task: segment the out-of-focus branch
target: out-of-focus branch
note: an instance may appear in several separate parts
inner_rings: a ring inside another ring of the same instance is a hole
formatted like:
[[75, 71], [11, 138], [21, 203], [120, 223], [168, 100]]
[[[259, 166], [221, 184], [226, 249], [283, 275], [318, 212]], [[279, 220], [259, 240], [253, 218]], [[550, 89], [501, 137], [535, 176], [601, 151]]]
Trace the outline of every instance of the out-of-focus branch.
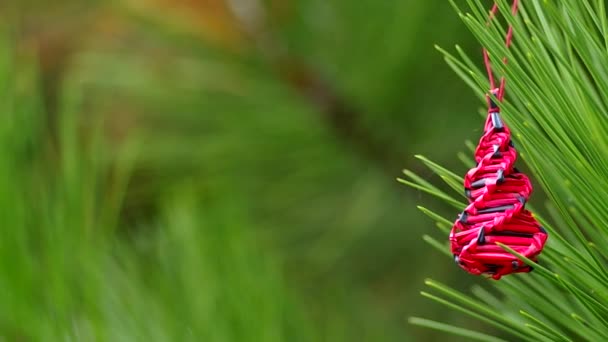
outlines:
[[[301, 96], [320, 113], [331, 129], [358, 154], [367, 159], [371, 160], [392, 175], [402, 168], [403, 162], [399, 157], [403, 152], [403, 147], [399, 146], [399, 153], [390, 142], [382, 140], [361, 121], [365, 114], [359, 108], [348, 101], [346, 97], [319, 72], [312, 67], [302, 58], [291, 53], [284, 42], [277, 38], [269, 23], [271, 19], [285, 20], [288, 15], [291, 1], [281, 1], [281, 6], [276, 6], [272, 0], [269, 5], [263, 6], [259, 0], [227, 0], [234, 10], [236, 16], [240, 21], [240, 25], [257, 47], [260, 53], [273, 65], [278, 76], [291, 88]], [[272, 13], [271, 10], [276, 10], [280, 13]]]
[[277, 63], [277, 71], [286, 83], [299, 94], [320, 113], [334, 133], [351, 147], [354, 152], [374, 162], [387, 172], [394, 174], [402, 165], [402, 161], [398, 160], [398, 153], [388, 141], [384, 141], [376, 136], [362, 121], [364, 114], [361, 110], [347, 101], [332, 84], [326, 81], [320, 73], [292, 56], [284, 56], [283, 60]]

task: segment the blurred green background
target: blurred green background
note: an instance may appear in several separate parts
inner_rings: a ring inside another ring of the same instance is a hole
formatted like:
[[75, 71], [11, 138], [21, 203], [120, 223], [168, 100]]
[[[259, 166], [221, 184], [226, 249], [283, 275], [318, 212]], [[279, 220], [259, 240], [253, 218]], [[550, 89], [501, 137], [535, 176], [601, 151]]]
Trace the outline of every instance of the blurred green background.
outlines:
[[[470, 320], [418, 296], [426, 276], [465, 290], [475, 281], [421, 240], [424, 233], [443, 238], [416, 208], [419, 203], [451, 216], [450, 209], [395, 181], [405, 167], [437, 181], [413, 156], [420, 153], [462, 174], [467, 170], [456, 158], [466, 139], [476, 140], [482, 128], [478, 99], [444, 63], [434, 44], [449, 48], [457, 43], [474, 54], [479, 48], [446, 1], [306, 0], [210, 0], [28, 1], [3, 5], [6, 46], [15, 48], [4, 57], [3, 90], [12, 84], [17, 91], [3, 93], [3, 111], [28, 112], [27, 124], [15, 123], [3, 139], [23, 142], [25, 151], [10, 149], [2, 162], [17, 176], [5, 187], [23, 193], [0, 205], [0, 212], [11, 213], [14, 223], [2, 230], [24, 229], [34, 241], [37, 233], [49, 239], [17, 251], [5, 246], [1, 257], [20, 262], [0, 276], [21, 280], [0, 285], [0, 302], [18, 314], [0, 316], [0, 333], [8, 340], [44, 340], [47, 336], [69, 340], [320, 341], [444, 341], [442, 334], [408, 325], [407, 316], [414, 315], [478, 329]], [[54, 276], [37, 274], [41, 268]], [[28, 221], [15, 213], [27, 212]], [[34, 190], [22, 191], [25, 183]]]

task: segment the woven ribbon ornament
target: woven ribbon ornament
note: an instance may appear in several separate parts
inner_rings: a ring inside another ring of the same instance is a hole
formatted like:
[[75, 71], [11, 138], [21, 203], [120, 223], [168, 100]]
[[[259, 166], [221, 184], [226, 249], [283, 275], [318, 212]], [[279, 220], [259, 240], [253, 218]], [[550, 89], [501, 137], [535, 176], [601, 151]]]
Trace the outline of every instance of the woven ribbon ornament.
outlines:
[[[454, 224], [450, 234], [451, 249], [456, 263], [467, 272], [477, 275], [487, 274], [496, 280], [507, 274], [532, 271], [532, 269], [515, 256], [501, 247], [498, 243], [506, 245], [518, 253], [534, 261], [541, 252], [547, 239], [547, 233], [529, 211], [525, 209], [525, 205], [533, 189], [529, 178], [514, 166], [518, 156], [511, 139], [511, 132], [501, 118], [500, 109], [493, 98], [501, 102], [504, 95], [505, 79], [501, 78], [500, 85], [496, 88], [488, 52], [484, 49], [484, 61], [488, 72], [492, 96], [488, 95], [488, 113], [483, 134], [475, 152], [477, 166], [468, 171], [464, 179], [465, 193], [469, 200], [469, 204], [460, 215]], [[511, 26], [507, 30], [506, 47], [510, 46], [513, 34]], [[490, 12], [490, 20], [496, 15], [498, 8], [496, 3]], [[518, 1], [514, 0], [511, 10], [513, 14], [517, 13]]]

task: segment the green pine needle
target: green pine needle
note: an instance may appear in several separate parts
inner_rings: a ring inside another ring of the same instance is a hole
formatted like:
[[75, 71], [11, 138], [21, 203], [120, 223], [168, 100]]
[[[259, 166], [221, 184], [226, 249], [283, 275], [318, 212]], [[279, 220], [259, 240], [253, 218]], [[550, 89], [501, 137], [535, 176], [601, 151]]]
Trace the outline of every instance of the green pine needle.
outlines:
[[422, 318], [414, 317], [409, 318], [409, 323], [416, 325], [433, 329], [464, 337], [474, 341], [495, 342], [506, 342], [506, 341], [495, 337], [477, 332], [467, 329], [461, 328], [446, 324]]

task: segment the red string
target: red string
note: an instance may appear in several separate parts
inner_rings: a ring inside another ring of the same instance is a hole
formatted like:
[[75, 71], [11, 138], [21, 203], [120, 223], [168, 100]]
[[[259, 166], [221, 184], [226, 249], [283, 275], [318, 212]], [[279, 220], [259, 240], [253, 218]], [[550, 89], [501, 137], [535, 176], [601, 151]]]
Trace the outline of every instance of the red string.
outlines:
[[[484, 62], [490, 85], [490, 91], [496, 96], [499, 101], [503, 100], [505, 89], [505, 78], [501, 76], [499, 88], [496, 87], [494, 75], [489, 54], [486, 48], [483, 48], [483, 54]], [[510, 24], [508, 27], [505, 44], [508, 49], [511, 45], [513, 37], [513, 28]], [[490, 11], [487, 24], [489, 26], [499, 10], [498, 6], [495, 2]], [[511, 7], [511, 12], [514, 16], [517, 14], [519, 6], [519, 0], [514, 0]], [[490, 105], [490, 98], [488, 94], [489, 113], [498, 111], [498, 108]], [[503, 57], [503, 63], [507, 65], [507, 58]]]

